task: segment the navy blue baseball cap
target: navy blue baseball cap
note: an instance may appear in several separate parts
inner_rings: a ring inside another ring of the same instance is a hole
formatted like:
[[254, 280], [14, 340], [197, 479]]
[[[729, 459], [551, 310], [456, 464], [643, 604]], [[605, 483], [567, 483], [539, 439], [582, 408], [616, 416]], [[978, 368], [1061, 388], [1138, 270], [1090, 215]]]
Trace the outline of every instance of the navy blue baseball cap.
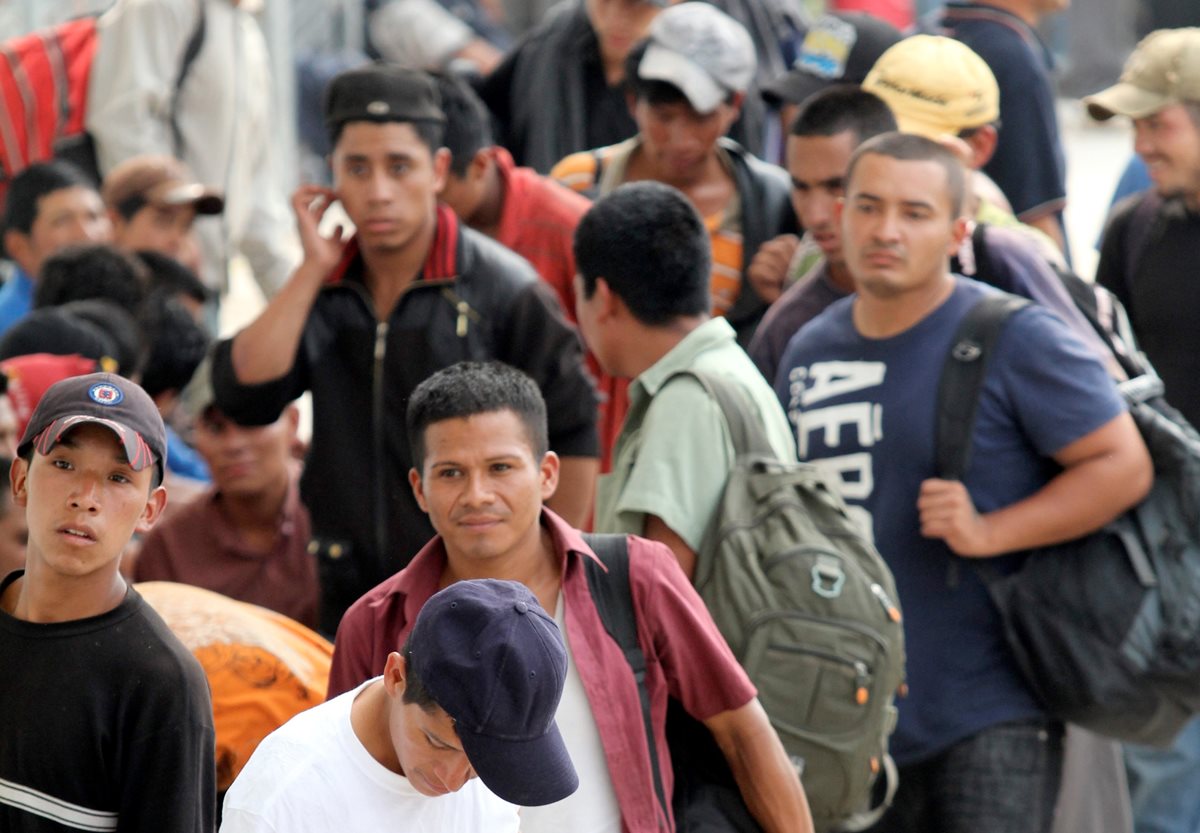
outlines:
[[505, 801], [521, 806], [539, 806], [560, 801], [575, 792], [579, 781], [555, 721], [567, 671], [567, 652], [555, 621], [542, 609], [533, 593], [519, 582], [492, 580], [458, 581], [434, 595], [423, 605], [409, 638], [410, 660], [419, 679], [437, 704], [455, 721], [455, 728], [471, 766], [489, 790]]
[[32, 447], [42, 454], [47, 454], [72, 428], [85, 423], [99, 424], [112, 431], [121, 443], [130, 466], [135, 472], [155, 464], [160, 484], [166, 459], [166, 435], [162, 418], [152, 399], [138, 384], [111, 373], [94, 373], [60, 380], [45, 391], [30, 418], [18, 448], [18, 456], [25, 456]]

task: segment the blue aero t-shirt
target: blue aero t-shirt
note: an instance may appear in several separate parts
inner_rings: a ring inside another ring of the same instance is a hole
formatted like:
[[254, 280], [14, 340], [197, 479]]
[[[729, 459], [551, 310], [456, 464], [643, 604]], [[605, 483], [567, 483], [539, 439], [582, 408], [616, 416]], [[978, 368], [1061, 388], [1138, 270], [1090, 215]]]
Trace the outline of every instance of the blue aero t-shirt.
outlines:
[[[853, 298], [842, 299], [797, 333], [785, 351], [775, 389], [795, 426], [800, 459], [817, 462], [838, 477], [847, 504], [873, 533], [876, 544], [893, 572], [905, 618], [908, 696], [898, 701], [899, 723], [890, 745], [894, 758], [903, 765], [927, 759], [992, 725], [1040, 716], [1041, 711], [1005, 645], [999, 615], [977, 573], [954, 555], [942, 541], [922, 537], [916, 505], [921, 482], [935, 475], [935, 410], [941, 369], [963, 315], [992, 288], [960, 276], [950, 297], [923, 320], [893, 338], [869, 339], [858, 334], [851, 319]], [[980, 513], [1011, 505], [1037, 491], [1060, 470], [1050, 456], [1118, 416], [1126, 407], [1099, 361], [1053, 313], [1034, 305], [1012, 316], [998, 340], [981, 395], [970, 466], [964, 481]], [[1015, 569], [1023, 556], [1011, 555], [991, 560], [1001, 570]]]

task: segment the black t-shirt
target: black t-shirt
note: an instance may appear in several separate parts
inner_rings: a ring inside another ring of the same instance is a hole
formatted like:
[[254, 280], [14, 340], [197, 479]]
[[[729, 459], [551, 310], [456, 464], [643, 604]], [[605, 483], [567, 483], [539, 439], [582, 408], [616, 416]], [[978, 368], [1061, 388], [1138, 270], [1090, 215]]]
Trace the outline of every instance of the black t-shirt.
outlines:
[[[1200, 260], [1200, 214], [1187, 209], [1182, 200], [1167, 200], [1153, 215], [1137, 214], [1142, 199], [1156, 199], [1151, 195], [1133, 197], [1118, 205], [1104, 233], [1096, 282], [1113, 292], [1126, 307], [1140, 346], [1165, 383], [1166, 400], [1181, 411], [1193, 425], [1200, 425], [1200, 280], [1194, 272]], [[1132, 232], [1134, 224], [1147, 224], [1139, 234]], [[1136, 264], [1132, 275], [1126, 275], [1129, 263]], [[1128, 251], [1134, 245], [1139, 251]]]
[[[209, 688], [201, 666], [132, 587], [119, 607], [98, 616], [54, 624], [27, 623], [0, 611], [0, 779], [0, 831], [60, 833], [73, 830], [150, 831], [157, 833], [213, 833], [215, 805], [214, 727]], [[23, 572], [10, 573], [0, 584], [0, 596]]]

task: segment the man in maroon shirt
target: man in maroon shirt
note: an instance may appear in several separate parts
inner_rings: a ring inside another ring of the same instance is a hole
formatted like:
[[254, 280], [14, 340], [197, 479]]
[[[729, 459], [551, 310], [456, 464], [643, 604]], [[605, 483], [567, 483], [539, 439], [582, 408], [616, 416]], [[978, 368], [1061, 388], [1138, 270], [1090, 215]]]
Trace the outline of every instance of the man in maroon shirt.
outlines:
[[195, 427], [194, 444], [211, 471], [214, 487], [160, 523], [145, 539], [131, 571], [135, 581], [172, 581], [205, 588], [229, 597], [275, 610], [309, 627], [315, 627], [318, 593], [315, 559], [307, 551], [310, 534], [310, 515], [299, 499], [297, 474], [293, 452], [299, 416], [295, 405], [288, 406], [276, 421], [264, 426], [239, 426], [211, 404], [203, 408]]
[[[570, 661], [559, 717], [567, 745], [580, 776], [580, 791], [556, 806], [522, 810], [524, 833], [578, 828], [585, 820], [595, 829], [648, 833], [673, 826], [656, 798], [637, 685], [622, 649], [606, 632], [589, 591], [584, 561], [597, 558], [580, 534], [542, 505], [556, 486], [560, 461], [548, 448], [545, 405], [536, 385], [525, 375], [502, 364], [459, 363], [433, 375], [414, 390], [406, 419], [416, 467], [409, 474], [414, 494], [439, 534], [402, 571], [370, 591], [347, 611], [339, 627], [330, 682], [330, 697], [350, 689], [380, 671], [388, 654], [403, 643], [421, 605], [438, 590], [458, 580], [484, 578], [516, 580], [528, 586], [565, 633]], [[671, 765], [665, 737], [665, 713], [668, 694], [706, 726], [724, 752], [748, 807], [766, 831], [812, 831], [807, 804], [795, 771], [755, 695], [754, 687], [736, 662], [696, 592], [665, 545], [632, 536], [628, 538], [630, 584], [639, 641], [648, 661], [645, 677], [654, 725], [654, 739], [664, 784], [671, 790]]]

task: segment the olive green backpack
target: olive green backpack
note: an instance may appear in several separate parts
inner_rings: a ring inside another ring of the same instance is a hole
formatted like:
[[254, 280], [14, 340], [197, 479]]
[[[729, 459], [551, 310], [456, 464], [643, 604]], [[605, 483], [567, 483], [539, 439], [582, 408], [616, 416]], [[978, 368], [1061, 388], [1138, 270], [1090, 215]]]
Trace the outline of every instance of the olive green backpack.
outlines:
[[[760, 700], [802, 779], [818, 831], [862, 830], [879, 818], [890, 802], [898, 780], [886, 746], [896, 721], [894, 696], [903, 687], [905, 660], [903, 631], [893, 576], [866, 534], [849, 515], [841, 497], [827, 476], [813, 464], [778, 460], [765, 435], [757, 410], [737, 381], [714, 375], [690, 372], [722, 408], [736, 454], [736, 462], [697, 556], [695, 585], [726, 640], [758, 689]], [[878, 776], [886, 771], [886, 781], [871, 799]]]

